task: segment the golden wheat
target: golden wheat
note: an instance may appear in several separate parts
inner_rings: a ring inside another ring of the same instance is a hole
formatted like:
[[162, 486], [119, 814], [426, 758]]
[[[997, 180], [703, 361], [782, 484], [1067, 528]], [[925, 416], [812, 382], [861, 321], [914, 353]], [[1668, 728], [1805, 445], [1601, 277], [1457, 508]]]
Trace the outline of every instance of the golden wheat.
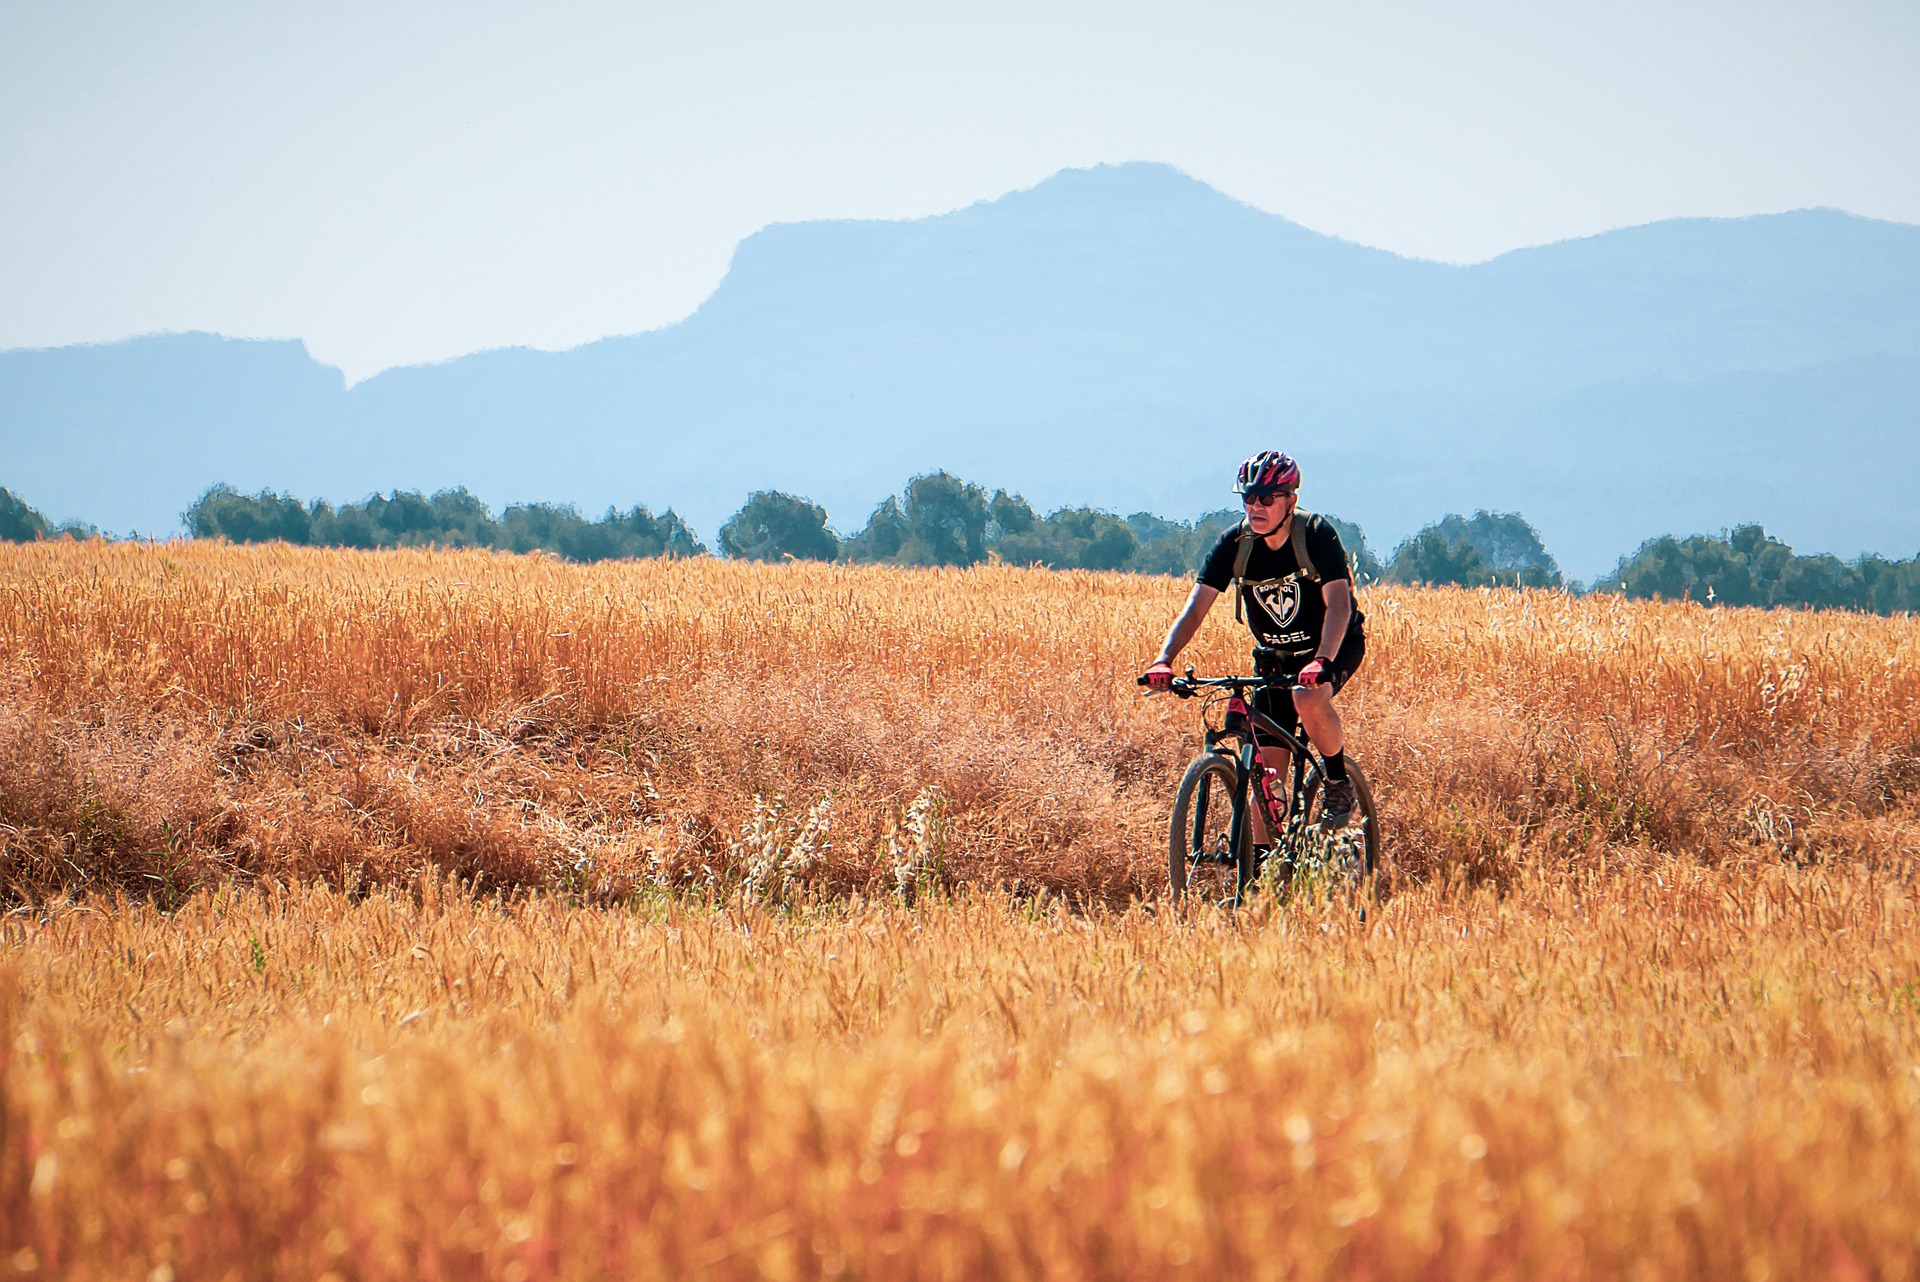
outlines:
[[[1700, 609], [1516, 592], [1368, 592], [1370, 660], [1341, 701], [1386, 813], [1393, 894], [1367, 913], [1310, 901], [1180, 917], [1160, 897], [1168, 791], [1197, 742], [1198, 704], [1139, 700], [1131, 680], [1185, 594], [1178, 581], [986, 568], [962, 572], [664, 562], [586, 567], [486, 554], [60, 544], [0, 548], [0, 827], [9, 913], [0, 923], [0, 1273], [77, 1278], [325, 1277], [1910, 1277], [1920, 1273], [1920, 946], [1909, 883], [1920, 847], [1920, 626], [1909, 619]], [[1216, 619], [1191, 657], [1208, 672], [1239, 666], [1243, 643]]]
[[[1197, 745], [1197, 706], [1139, 699], [1131, 682], [1181, 599], [1177, 580], [988, 568], [962, 572], [656, 561], [587, 567], [484, 553], [352, 553], [206, 545], [45, 544], [0, 548], [0, 803], [11, 892], [161, 884], [175, 892], [228, 875], [401, 879], [427, 867], [608, 898], [665, 880], [719, 877], [758, 800], [803, 813], [831, 794], [834, 848], [816, 879], [840, 890], [885, 875], [888, 843], [913, 798], [932, 790], [947, 843], [942, 876], [1127, 898], [1159, 884], [1158, 834], [1170, 781]], [[1908, 830], [1896, 817], [1920, 754], [1920, 631], [1910, 619], [1645, 605], [1544, 592], [1368, 592], [1372, 646], [1364, 673], [1343, 697], [1359, 755], [1379, 782], [1397, 867], [1412, 875], [1508, 876], [1525, 858], [1580, 861], [1653, 850], [1711, 859], [1756, 848], [1806, 857], [1830, 848], [1894, 859]], [[1215, 620], [1191, 654], [1207, 672], [1243, 663], [1243, 641]]]
[[354, 901], [326, 889], [202, 894], [173, 914], [122, 903], [13, 918], [0, 1218], [16, 1269], [61, 1277], [655, 1277], [1610, 1277], [1913, 1276], [1920, 1209], [1920, 939], [1906, 890], [1855, 871], [1680, 867], [1662, 878], [1520, 879], [1505, 894], [1408, 891], [1365, 922], [1335, 909], [1185, 921], [1140, 910], [1076, 915], [991, 895], [774, 913], [747, 901], [718, 912], [665, 900], [641, 911], [480, 900], [431, 884]]

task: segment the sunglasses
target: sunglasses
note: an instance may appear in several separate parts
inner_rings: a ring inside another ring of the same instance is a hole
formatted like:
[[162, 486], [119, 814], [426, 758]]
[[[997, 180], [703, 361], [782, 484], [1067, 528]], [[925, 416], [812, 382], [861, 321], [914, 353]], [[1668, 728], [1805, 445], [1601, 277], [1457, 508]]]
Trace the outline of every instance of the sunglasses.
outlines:
[[1247, 506], [1269, 507], [1275, 504], [1281, 499], [1292, 495], [1294, 491], [1272, 491], [1260, 493], [1248, 492], [1243, 495], [1243, 503]]

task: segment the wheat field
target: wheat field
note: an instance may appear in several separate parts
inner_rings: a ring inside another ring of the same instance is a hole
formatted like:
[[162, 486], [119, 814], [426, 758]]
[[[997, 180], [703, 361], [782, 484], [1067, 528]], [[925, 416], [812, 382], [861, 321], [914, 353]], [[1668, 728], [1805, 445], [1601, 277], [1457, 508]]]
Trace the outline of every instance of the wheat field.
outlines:
[[[1340, 700], [1385, 816], [1385, 903], [1257, 902], [1241, 914], [1174, 914], [1162, 895], [1166, 809], [1200, 726], [1199, 703], [1140, 699], [1132, 682], [1186, 593], [1177, 580], [1015, 570], [928, 571], [693, 561], [579, 565], [491, 554], [49, 543], [0, 549], [0, 1274], [75, 1278], [1122, 1277], [1909, 1277], [1920, 1273], [1920, 962], [1911, 879], [1920, 851], [1920, 625], [1907, 618], [1741, 611], [1516, 592], [1368, 591], [1369, 662]], [[1243, 666], [1243, 646], [1220, 610], [1185, 659], [1208, 673]]]

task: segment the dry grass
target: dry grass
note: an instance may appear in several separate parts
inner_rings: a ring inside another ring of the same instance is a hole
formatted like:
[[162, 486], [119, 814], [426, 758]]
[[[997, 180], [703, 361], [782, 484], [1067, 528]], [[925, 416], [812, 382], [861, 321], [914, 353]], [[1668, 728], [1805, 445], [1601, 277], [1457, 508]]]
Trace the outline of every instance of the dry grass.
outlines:
[[[1910, 1277], [1920, 1273], [1920, 943], [1909, 882], [1920, 848], [1920, 626], [1909, 619], [1724, 611], [1511, 593], [1370, 592], [1371, 659], [1342, 702], [1389, 817], [1396, 893], [1367, 918], [1313, 904], [1178, 921], [1158, 898], [1167, 792], [1195, 741], [1197, 705], [1137, 699], [1130, 681], [1185, 593], [1178, 582], [993, 569], [959, 573], [659, 563], [582, 568], [507, 556], [93, 545], [0, 546], [0, 937], [0, 1271], [73, 1278], [396, 1277]], [[1193, 659], [1204, 670], [1236, 666], [1240, 643], [1216, 620]], [[902, 905], [897, 868], [924, 893]]]
[[[1176, 580], [996, 569], [955, 572], [659, 561], [582, 567], [504, 556], [57, 543], [0, 548], [0, 879], [13, 899], [92, 888], [184, 890], [234, 875], [384, 882], [432, 869], [609, 900], [658, 883], [738, 879], [738, 838], [761, 797], [803, 815], [831, 793], [832, 852], [807, 874], [814, 887], [835, 892], [885, 879], [908, 805], [928, 789], [937, 801], [942, 878], [1098, 895], [1116, 904], [1159, 887], [1158, 837], [1171, 781], [1196, 746], [1197, 706], [1139, 699], [1131, 683], [1184, 594]], [[1411, 877], [1508, 878], [1523, 861], [1578, 865], [1657, 851], [1711, 861], [1757, 849], [1809, 859], [1831, 849], [1883, 860], [1901, 848], [1901, 808], [1920, 776], [1920, 631], [1911, 620], [1586, 601], [1538, 592], [1372, 592], [1369, 664], [1344, 698], [1359, 754], [1379, 781], [1400, 870]], [[1205, 671], [1244, 666], [1243, 643], [1216, 619], [1193, 657]]]

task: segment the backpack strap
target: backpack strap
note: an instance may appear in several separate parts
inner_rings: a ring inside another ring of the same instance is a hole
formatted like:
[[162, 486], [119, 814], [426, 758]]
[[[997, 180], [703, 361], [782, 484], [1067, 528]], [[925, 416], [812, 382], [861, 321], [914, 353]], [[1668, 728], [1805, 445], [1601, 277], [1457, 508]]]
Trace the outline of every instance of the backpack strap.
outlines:
[[1235, 601], [1235, 617], [1237, 623], [1244, 622], [1242, 611], [1242, 589], [1245, 573], [1256, 538], [1243, 518], [1239, 528], [1237, 547], [1232, 579]]
[[1311, 514], [1297, 508], [1292, 515], [1290, 543], [1301, 577], [1314, 584], [1320, 583], [1320, 576], [1308, 552], [1306, 544], [1306, 531], [1308, 523], [1320, 519]]
[[[1321, 579], [1308, 551], [1306, 543], [1306, 532], [1308, 524], [1320, 518], [1297, 508], [1293, 514], [1290, 532], [1290, 545], [1301, 577], [1310, 583], [1319, 584]], [[1257, 538], [1243, 519], [1240, 525], [1232, 581], [1235, 594], [1236, 622], [1244, 622], [1241, 597], [1245, 573]]]

